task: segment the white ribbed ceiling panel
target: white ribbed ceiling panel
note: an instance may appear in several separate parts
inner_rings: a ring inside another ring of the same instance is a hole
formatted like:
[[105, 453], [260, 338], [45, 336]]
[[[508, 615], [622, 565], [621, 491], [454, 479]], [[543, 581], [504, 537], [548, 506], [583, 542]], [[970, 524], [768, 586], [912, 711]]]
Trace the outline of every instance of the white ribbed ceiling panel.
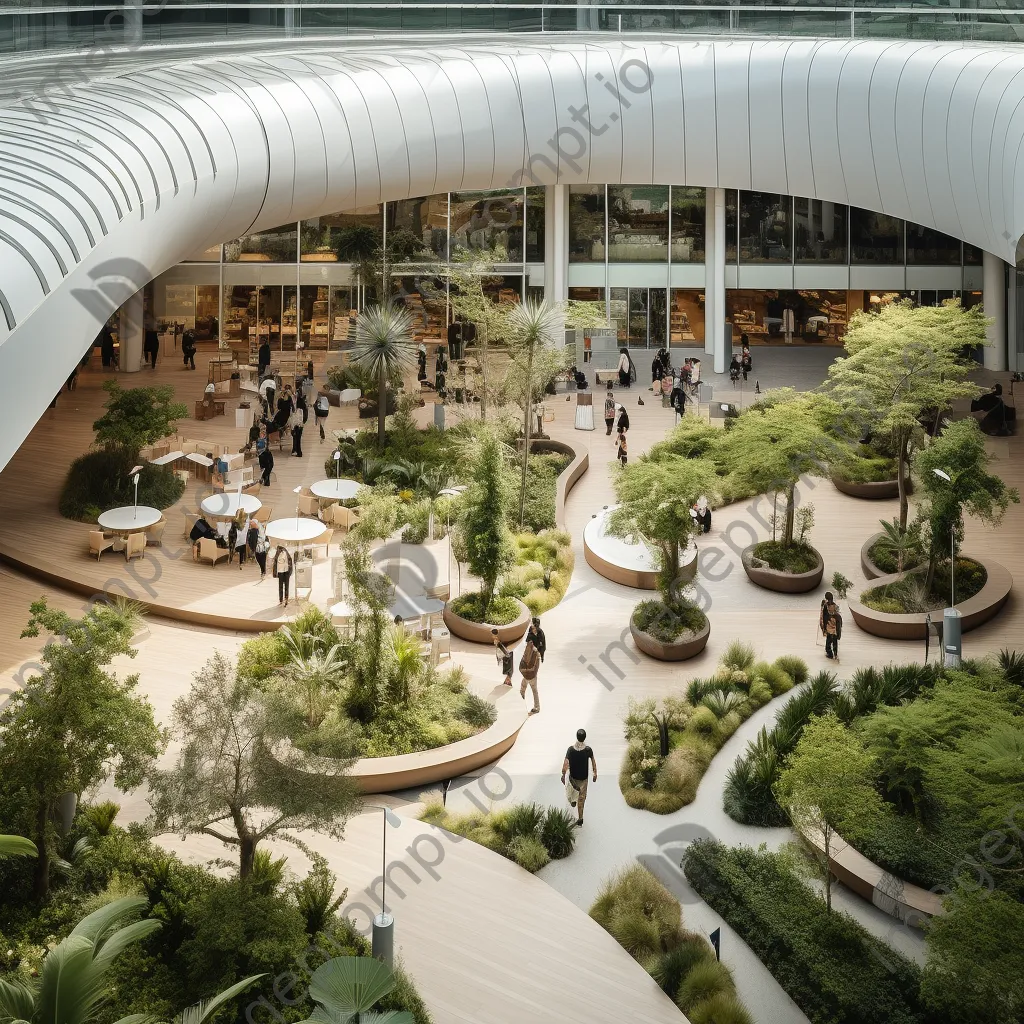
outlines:
[[135, 288], [201, 247], [282, 222], [437, 191], [573, 182], [749, 187], [865, 206], [948, 232], [1012, 261], [1024, 226], [1024, 51], [995, 46], [885, 41], [642, 41], [596, 36], [548, 41], [505, 36], [492, 40], [303, 45], [184, 58], [151, 52], [121, 57], [96, 79], [65, 83], [42, 104], [11, 103], [0, 112], [0, 388], [14, 427], [0, 438], [0, 466], [6, 462], [111, 308]]

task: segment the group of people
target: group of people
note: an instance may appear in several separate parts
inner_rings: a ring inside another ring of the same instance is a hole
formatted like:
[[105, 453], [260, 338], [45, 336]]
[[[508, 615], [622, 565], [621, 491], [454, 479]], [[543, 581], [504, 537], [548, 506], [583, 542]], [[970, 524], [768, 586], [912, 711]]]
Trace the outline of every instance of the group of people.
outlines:
[[752, 370], [752, 360], [747, 342], [744, 334], [741, 353], [738, 357], [735, 353], [732, 357], [729, 370], [730, 374], [730, 378], [733, 383], [738, 381], [741, 375], [744, 381], [748, 380], [748, 375]]
[[607, 385], [604, 407], [604, 415], [607, 436], [611, 436], [613, 427], [617, 430], [615, 443], [616, 449], [616, 457], [624, 467], [628, 462], [628, 454], [627, 434], [630, 423], [628, 413], [623, 405], [616, 403], [611, 381]]

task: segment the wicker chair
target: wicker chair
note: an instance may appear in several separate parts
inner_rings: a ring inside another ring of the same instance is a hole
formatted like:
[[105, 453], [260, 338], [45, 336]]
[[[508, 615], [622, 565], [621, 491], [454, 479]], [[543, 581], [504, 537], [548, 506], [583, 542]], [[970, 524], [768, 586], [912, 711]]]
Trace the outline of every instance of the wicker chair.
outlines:
[[197, 561], [208, 561], [214, 566], [221, 560], [227, 560], [230, 553], [228, 549], [219, 547], [213, 538], [204, 537], [200, 539], [199, 543]]
[[144, 535], [146, 539], [146, 544], [154, 546], [162, 546], [162, 536], [167, 526], [168, 521], [165, 516], [161, 516], [160, 520], [155, 524], [147, 529]]
[[98, 561], [104, 551], [112, 549], [114, 545], [114, 541], [112, 537], [108, 537], [102, 530], [93, 530], [89, 532], [89, 550], [90, 554], [95, 554]]
[[130, 562], [131, 558], [144, 558], [147, 541], [145, 532], [130, 533], [126, 538], [126, 542], [124, 552], [126, 560]]

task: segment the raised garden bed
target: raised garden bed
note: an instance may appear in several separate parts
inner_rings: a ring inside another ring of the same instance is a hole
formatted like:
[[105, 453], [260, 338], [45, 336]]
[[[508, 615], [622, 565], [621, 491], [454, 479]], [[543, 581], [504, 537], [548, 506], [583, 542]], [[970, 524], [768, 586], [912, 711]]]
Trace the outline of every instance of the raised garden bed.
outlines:
[[817, 560], [817, 564], [810, 570], [802, 572], [791, 572], [772, 568], [759, 560], [755, 560], [754, 551], [760, 545], [750, 545], [742, 552], [742, 561], [744, 570], [749, 579], [757, 585], [775, 592], [790, 594], [806, 593], [814, 590], [820, 585], [824, 571], [823, 559], [816, 549], [810, 548]]
[[[893, 499], [899, 497], [899, 485], [897, 479], [881, 481], [857, 482], [833, 475], [830, 480], [837, 490], [849, 496], [861, 499], [872, 500]], [[909, 479], [906, 484], [906, 491], [910, 494], [911, 486]]]
[[668, 643], [657, 640], [649, 634], [637, 628], [631, 620], [630, 629], [634, 642], [639, 650], [651, 657], [663, 661], [682, 661], [691, 659], [701, 653], [707, 645], [710, 633], [710, 622], [706, 621], [703, 627], [697, 631], [690, 631], [681, 639]]
[[493, 644], [492, 630], [497, 628], [499, 640], [504, 643], [515, 642], [522, 638], [527, 631], [532, 616], [530, 610], [523, 602], [515, 600], [520, 609], [518, 616], [511, 622], [504, 624], [496, 624], [475, 622], [458, 614], [452, 610], [450, 602], [445, 604], [443, 611], [443, 621], [453, 635], [471, 642], [485, 644]]
[[[928, 612], [893, 613], [876, 610], [850, 597], [848, 601], [850, 613], [859, 627], [872, 635], [898, 640], [918, 640], [925, 638], [929, 614], [933, 621], [941, 620], [942, 608], [937, 608]], [[1006, 602], [1012, 588], [1012, 577], [1007, 569], [1000, 564], [973, 558], [985, 569], [987, 576], [985, 584], [976, 595], [956, 603], [961, 615], [961, 631], [966, 632], [979, 626], [995, 617]], [[899, 582], [906, 574], [889, 574], [875, 578], [873, 588]]]

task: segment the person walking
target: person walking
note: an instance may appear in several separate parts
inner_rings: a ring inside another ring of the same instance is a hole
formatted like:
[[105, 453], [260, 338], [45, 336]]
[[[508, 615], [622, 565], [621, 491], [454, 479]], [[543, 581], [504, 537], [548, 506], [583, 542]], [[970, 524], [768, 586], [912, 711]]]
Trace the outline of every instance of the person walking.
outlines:
[[543, 664], [546, 650], [546, 637], [541, 625], [539, 616], [533, 616], [527, 635], [527, 639], [532, 640]]
[[250, 552], [260, 568], [260, 583], [265, 578], [267, 558], [269, 546], [266, 536], [265, 525], [257, 519], [250, 519], [247, 541]]
[[195, 361], [195, 356], [197, 349], [195, 338], [195, 332], [190, 329], [184, 331], [182, 338], [182, 347], [183, 363], [184, 367], [192, 370], [196, 370]]
[[272, 573], [277, 578], [279, 587], [279, 604], [287, 608], [289, 601], [289, 588], [293, 567], [292, 556], [285, 547], [280, 545], [275, 549], [272, 561]]
[[300, 395], [289, 419], [289, 425], [291, 429], [292, 443], [292, 456], [302, 458], [302, 452], [301, 444], [306, 415], [305, 402]]
[[110, 368], [115, 362], [115, 352], [113, 335], [111, 329], [108, 324], [104, 324], [99, 335], [101, 355], [101, 360], [103, 368]]
[[524, 700], [528, 685], [533, 695], [533, 707], [528, 714], [533, 715], [540, 712], [540, 707], [537, 676], [539, 671], [541, 660], [532, 639], [527, 638], [525, 649], [519, 664], [519, 669], [522, 675], [522, 681], [520, 691], [521, 696]]
[[627, 465], [628, 455], [626, 435], [624, 431], [620, 429], [616, 442], [616, 457], [620, 462], [623, 469]]
[[157, 358], [159, 350], [159, 335], [155, 329], [149, 328], [144, 331], [144, 352], [150, 363], [151, 368], [155, 370], [157, 362]]
[[497, 628], [492, 628], [492, 637], [495, 648], [496, 659], [504, 676], [502, 685], [508, 686], [512, 687], [512, 679], [514, 667], [513, 651], [509, 649], [505, 643], [499, 640]]
[[606, 393], [604, 405], [604, 418], [606, 425], [606, 430], [607, 436], [611, 436], [614, 425], [617, 404], [613, 392], [611, 382], [609, 381]]
[[833, 603], [834, 599], [832, 592], [827, 591], [820, 603], [818, 625], [817, 624], [818, 631], [824, 635], [825, 631], [826, 610], [829, 604]]
[[617, 368], [620, 387], [627, 388], [630, 386], [631, 376], [631, 363], [627, 348], [623, 348], [620, 352], [620, 357]]
[[275, 409], [276, 385], [276, 380], [271, 374], [262, 379], [259, 388], [259, 393], [267, 407], [268, 415], [272, 416]]
[[324, 424], [326, 423], [329, 413], [329, 400], [323, 389], [319, 389], [313, 407], [315, 424], [318, 428], [320, 441], [321, 445], [325, 439], [325, 431]]
[[271, 347], [268, 339], [260, 345], [258, 352], [258, 375], [259, 380], [263, 378], [271, 362]]
[[[581, 728], [576, 731], [576, 742], [567, 749], [561, 771], [561, 782], [565, 786], [570, 805], [576, 807], [578, 818], [575, 826], [582, 827], [584, 819], [584, 807], [587, 794], [590, 769], [592, 764], [592, 781], [596, 782], [598, 774], [595, 756], [591, 747], [586, 744], [586, 730]], [[570, 779], [566, 785], [566, 773]]]
[[831, 660], [838, 660], [838, 645], [842, 632], [842, 617], [837, 604], [832, 599], [826, 606], [823, 611], [825, 643], [825, 657]]
[[617, 424], [617, 428], [620, 433], [625, 433], [629, 430], [630, 423], [628, 414], [624, 406], [618, 405], [619, 413]]

